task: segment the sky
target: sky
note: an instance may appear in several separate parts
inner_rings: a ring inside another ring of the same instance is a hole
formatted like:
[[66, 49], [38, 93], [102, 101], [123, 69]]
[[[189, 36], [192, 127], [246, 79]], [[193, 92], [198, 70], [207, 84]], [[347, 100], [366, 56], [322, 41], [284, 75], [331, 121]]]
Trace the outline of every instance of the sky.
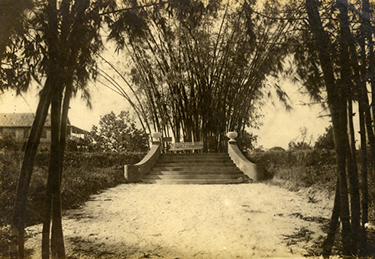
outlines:
[[[319, 118], [320, 115], [326, 114], [318, 104], [311, 107], [301, 105], [301, 102], [310, 103], [309, 97], [305, 96], [298, 92], [298, 86], [286, 81], [283, 87], [288, 92], [293, 109], [287, 112], [284, 105], [276, 101], [273, 104], [271, 100], [266, 102], [262, 110], [264, 117], [262, 120], [263, 125], [259, 129], [252, 132], [258, 136], [257, 146], [262, 146], [267, 149], [277, 146], [287, 149], [289, 142], [300, 136], [300, 129], [305, 127], [307, 130], [307, 136], [312, 138], [313, 144], [319, 136], [325, 134], [325, 128], [330, 125], [328, 117]], [[79, 96], [73, 99], [70, 106], [69, 117], [71, 124], [86, 130], [91, 130], [92, 125], [98, 125], [100, 117], [113, 111], [116, 115], [125, 110], [131, 110], [124, 98], [116, 94], [109, 89], [98, 84], [91, 87], [92, 109], [88, 108], [83, 100]], [[38, 102], [38, 91], [34, 89], [20, 96], [16, 96], [15, 91], [8, 91], [4, 93], [0, 93], [0, 113], [27, 113], [31, 112], [35, 113]]]
[[267, 101], [262, 109], [264, 117], [262, 120], [263, 124], [259, 129], [253, 131], [255, 135], [258, 135], [258, 146], [262, 146], [266, 149], [274, 147], [280, 147], [287, 149], [290, 141], [301, 141], [302, 136], [300, 131], [302, 128], [306, 128], [308, 141], [313, 145], [319, 136], [324, 134], [331, 123], [329, 118], [326, 111], [319, 104], [309, 105], [301, 105], [304, 103], [311, 103], [309, 96], [304, 95], [298, 91], [299, 86], [289, 82], [284, 82], [283, 88], [287, 93], [290, 98], [290, 103], [293, 108], [289, 111], [286, 110], [285, 105], [277, 101]]

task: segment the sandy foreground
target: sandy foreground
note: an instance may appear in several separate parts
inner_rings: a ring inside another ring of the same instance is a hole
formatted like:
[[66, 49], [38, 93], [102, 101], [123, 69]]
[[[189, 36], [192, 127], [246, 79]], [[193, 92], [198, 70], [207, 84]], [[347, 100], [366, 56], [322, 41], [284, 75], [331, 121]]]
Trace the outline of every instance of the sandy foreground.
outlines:
[[[313, 199], [308, 192], [291, 192], [283, 188], [262, 183], [225, 185], [164, 185], [124, 184], [107, 190], [100, 194], [92, 196], [91, 200], [78, 209], [66, 211], [63, 221], [66, 250], [68, 258], [219, 258], [298, 257], [309, 255], [317, 242], [325, 236], [321, 228], [329, 222], [333, 201], [322, 197], [315, 193]], [[32, 251], [32, 258], [40, 258], [41, 224], [27, 228], [28, 239], [25, 246]]]

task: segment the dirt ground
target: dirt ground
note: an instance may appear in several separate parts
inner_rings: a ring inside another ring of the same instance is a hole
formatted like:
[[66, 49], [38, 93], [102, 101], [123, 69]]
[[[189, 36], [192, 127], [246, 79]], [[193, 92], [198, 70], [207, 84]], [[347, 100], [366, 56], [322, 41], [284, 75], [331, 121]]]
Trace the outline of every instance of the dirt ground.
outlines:
[[[283, 188], [263, 183], [227, 185], [122, 185], [109, 189], [98, 195], [92, 196], [91, 200], [78, 209], [66, 211], [63, 221], [66, 250], [69, 258], [220, 258], [297, 257], [313, 254], [318, 242], [325, 236], [323, 230], [329, 221], [333, 201], [320, 193], [298, 192], [291, 192]], [[41, 224], [27, 228], [28, 238], [25, 248], [32, 252], [32, 258], [40, 258]]]

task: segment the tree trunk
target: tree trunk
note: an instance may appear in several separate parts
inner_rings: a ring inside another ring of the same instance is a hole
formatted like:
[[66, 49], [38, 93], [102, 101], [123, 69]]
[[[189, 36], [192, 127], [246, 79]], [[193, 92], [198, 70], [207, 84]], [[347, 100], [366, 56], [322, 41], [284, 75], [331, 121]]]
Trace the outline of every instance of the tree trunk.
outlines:
[[359, 105], [359, 113], [360, 131], [361, 153], [361, 193], [362, 197], [361, 201], [362, 213], [362, 228], [363, 232], [361, 236], [360, 245], [360, 251], [367, 246], [367, 236], [366, 232], [365, 225], [368, 221], [368, 189], [367, 156], [367, 144], [366, 137], [365, 118], [363, 104], [360, 100]]
[[371, 86], [371, 93], [372, 91], [371, 98], [372, 102], [369, 108], [371, 111], [366, 109], [366, 124], [369, 146], [370, 144], [371, 168], [370, 175], [373, 181], [375, 178], [375, 140], [373, 128], [372, 123], [374, 122], [375, 112], [375, 55], [374, 50], [373, 31], [372, 26], [370, 20], [370, 5], [369, 0], [363, 0], [363, 24], [365, 31], [365, 37], [368, 41], [368, 46], [369, 46], [368, 50], [369, 54], [368, 59], [368, 73], [367, 75], [370, 80]]
[[[369, 104], [366, 84], [368, 75], [373, 73], [374, 67], [373, 41], [370, 26], [370, 5], [369, 0], [363, 0], [362, 5], [361, 30], [362, 36], [360, 39], [361, 57], [362, 63], [361, 70], [363, 83], [359, 92], [359, 112], [360, 116], [359, 120], [360, 124], [361, 154], [362, 159], [361, 164], [361, 192], [362, 198], [361, 202], [362, 210], [362, 218], [363, 240], [360, 241], [365, 248], [367, 241], [367, 235], [365, 225], [368, 221], [368, 163], [370, 162], [372, 172], [374, 167], [374, 157], [375, 153], [374, 150], [375, 142], [371, 124], [371, 118], [369, 110], [370, 108]], [[367, 148], [367, 140], [370, 142], [371, 150], [371, 159], [369, 162], [366, 155], [368, 155]], [[368, 40], [370, 56], [369, 57], [370, 60], [367, 60], [366, 51], [367, 53], [366, 44], [366, 39]], [[367, 64], [369, 64], [369, 70], [367, 70]], [[365, 139], [367, 135], [368, 139]]]
[[48, 259], [50, 254], [50, 247], [49, 243], [50, 239], [51, 218], [52, 208], [52, 190], [47, 189], [51, 187], [50, 177], [48, 177], [47, 184], [47, 188], [45, 196], [44, 211], [42, 235], [42, 259]]
[[68, 119], [68, 115], [70, 100], [72, 93], [72, 87], [70, 84], [66, 89], [64, 97], [60, 128], [59, 141], [59, 168], [58, 172], [59, 176], [59, 188], [55, 190], [54, 197], [58, 198], [54, 198], [52, 206], [53, 215], [52, 230], [52, 234], [51, 239], [54, 245], [52, 247], [57, 248], [52, 253], [53, 256], [59, 258], [65, 258], [65, 248], [63, 236], [62, 219], [61, 196], [61, 186], [63, 171], [63, 165], [64, 155], [66, 144], [67, 129]]
[[350, 202], [351, 216], [351, 227], [352, 249], [352, 253], [357, 255], [358, 249], [358, 242], [360, 239], [360, 232], [361, 212], [359, 186], [358, 166], [357, 165], [356, 153], [354, 133], [353, 120], [352, 102], [349, 99], [349, 110], [348, 115], [349, 123], [349, 131], [350, 141], [348, 157], [347, 163], [347, 167], [349, 183]]
[[[352, 101], [353, 89], [351, 77], [351, 67], [349, 49], [352, 37], [349, 26], [348, 9], [348, 4], [347, 0], [339, 0], [335, 3], [339, 10], [340, 28], [341, 28], [339, 37], [340, 53], [340, 70], [341, 75], [340, 86], [342, 110], [341, 124], [342, 130], [342, 142], [346, 155], [346, 161], [349, 184], [351, 220], [351, 224], [348, 230], [350, 235], [347, 239], [351, 239], [350, 246], [343, 249], [352, 254], [357, 254], [357, 243], [359, 238], [360, 218], [360, 202], [359, 189], [358, 172], [356, 160], [356, 155], [354, 139], [353, 120]], [[344, 112], [344, 108], [348, 108]]]
[[327, 88], [328, 102], [329, 107], [332, 118], [333, 130], [337, 160], [337, 165], [340, 189], [340, 216], [342, 224], [343, 255], [351, 255], [350, 223], [349, 208], [346, 175], [346, 152], [344, 143], [347, 141], [346, 123], [344, 126], [342, 121], [346, 121], [346, 100], [342, 98], [342, 89], [339, 89], [340, 85], [336, 85], [332, 61], [330, 55], [331, 45], [330, 40], [326, 32], [324, 31], [317, 7], [317, 1], [313, 0], [306, 0], [306, 8], [308, 15], [312, 32], [316, 41], [316, 46], [323, 73], [323, 77]]
[[361, 20], [362, 25], [360, 29], [361, 33], [361, 37], [359, 38], [360, 54], [361, 65], [359, 66], [356, 51], [356, 46], [351, 43], [352, 59], [353, 61], [357, 87], [358, 97], [359, 125], [360, 129], [361, 167], [360, 175], [361, 179], [360, 189], [361, 199], [362, 221], [359, 244], [359, 251], [362, 255], [363, 250], [367, 245], [367, 236], [365, 227], [364, 227], [368, 220], [368, 184], [367, 149], [365, 115], [367, 99], [367, 90], [366, 86], [367, 76], [367, 70], [366, 41], [367, 30], [366, 27], [366, 19], [368, 18], [366, 15], [366, 0], [363, 0], [363, 14]]
[[332, 212], [329, 228], [326, 239], [323, 243], [323, 257], [328, 259], [331, 253], [334, 242], [338, 224], [339, 223], [340, 205], [340, 195], [339, 184], [339, 180], [337, 179], [336, 189], [334, 202], [334, 206]]
[[45, 86], [42, 90], [34, 121], [32, 125], [30, 135], [27, 144], [23, 161], [21, 170], [18, 181], [17, 188], [16, 199], [12, 219], [12, 233], [17, 233], [12, 239], [10, 243], [10, 251], [13, 256], [17, 257], [17, 253], [20, 258], [24, 258], [24, 229], [26, 214], [26, 208], [28, 191], [34, 164], [34, 162], [41, 136], [50, 105], [52, 93], [51, 88], [51, 80], [47, 79]]
[[[51, 109], [51, 139], [50, 162], [46, 195], [45, 212], [43, 225], [42, 246], [42, 258], [49, 258], [49, 249], [51, 246], [51, 253], [53, 258], [65, 258], [65, 250], [62, 230], [61, 213], [61, 206], [60, 187], [61, 183], [60, 174], [60, 125], [61, 103], [61, 95], [59, 89], [56, 89], [53, 97]], [[52, 225], [51, 244], [49, 244], [49, 239], [51, 227], [51, 215], [52, 217]]]
[[54, 111], [55, 115], [54, 116], [51, 109], [51, 116], [55, 117], [55, 128], [53, 125], [51, 130], [55, 129], [57, 131], [53, 139], [56, 142], [54, 146], [54, 151], [51, 150], [51, 160], [55, 161], [56, 165], [54, 165], [53, 170], [54, 177], [53, 188], [52, 211], [52, 221], [51, 244], [51, 252], [53, 258], [66, 258], [65, 249], [63, 236], [62, 221], [61, 194], [61, 174], [62, 162], [60, 159], [63, 154], [61, 156], [61, 145], [60, 141], [61, 133], [61, 103], [62, 95], [60, 91], [56, 100], [56, 110]]
[[[352, 253], [351, 230], [350, 222], [349, 203], [348, 197], [347, 176], [346, 177], [348, 146], [344, 144], [348, 143], [347, 142], [347, 138], [346, 123], [341, 123], [344, 116], [346, 117], [345, 111], [342, 111], [347, 108], [342, 103], [341, 109], [338, 109], [338, 114], [333, 113], [332, 117], [333, 125], [333, 130], [334, 134], [338, 173], [340, 188], [340, 215], [342, 227], [342, 231], [343, 255], [349, 255]], [[339, 132], [336, 131], [339, 130]]]
[[60, 181], [62, 178], [63, 167], [62, 167], [64, 159], [64, 154], [66, 147], [67, 133], [68, 117], [70, 101], [72, 94], [72, 86], [70, 85], [66, 87], [63, 104], [62, 115], [61, 122], [60, 143]]

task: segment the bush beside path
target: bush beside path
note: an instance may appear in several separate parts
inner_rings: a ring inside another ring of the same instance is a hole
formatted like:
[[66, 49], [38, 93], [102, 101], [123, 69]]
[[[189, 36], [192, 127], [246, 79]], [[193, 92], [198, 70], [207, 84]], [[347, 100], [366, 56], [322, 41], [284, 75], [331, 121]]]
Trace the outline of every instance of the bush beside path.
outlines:
[[[77, 209], [66, 211], [63, 221], [68, 258], [224, 258], [285, 257], [301, 257], [307, 255], [314, 255], [326, 234], [322, 231], [328, 224], [334, 200], [321, 193], [314, 196], [307, 191], [293, 192], [283, 188], [265, 183], [226, 185], [161, 185], [123, 184], [107, 190], [100, 194], [91, 196], [90, 200]], [[41, 233], [42, 225], [36, 225], [27, 228], [28, 239], [26, 243], [32, 258], [40, 258]]]

